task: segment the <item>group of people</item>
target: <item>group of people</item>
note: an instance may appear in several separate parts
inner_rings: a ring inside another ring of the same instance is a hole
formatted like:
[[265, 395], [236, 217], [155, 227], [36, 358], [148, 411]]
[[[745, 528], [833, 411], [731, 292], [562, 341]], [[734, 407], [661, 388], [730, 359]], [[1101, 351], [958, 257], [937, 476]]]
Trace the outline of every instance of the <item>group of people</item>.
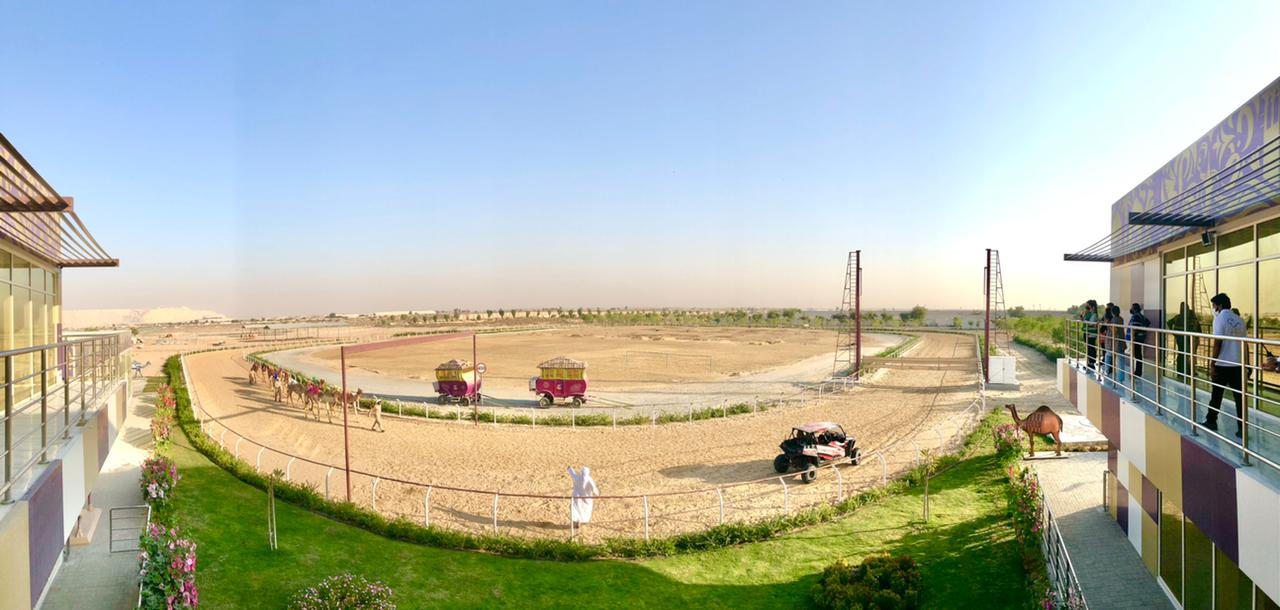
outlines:
[[1128, 321], [1122, 315], [1120, 306], [1107, 302], [1100, 315], [1098, 302], [1091, 299], [1082, 306], [1080, 318], [1083, 322], [1087, 341], [1087, 367], [1093, 371], [1098, 363], [1097, 351], [1100, 347], [1103, 351], [1100, 374], [1123, 381], [1126, 372], [1125, 355], [1132, 343], [1132, 369], [1129, 373], [1140, 379], [1143, 374], [1143, 347], [1147, 339], [1147, 330], [1150, 326], [1150, 321], [1146, 316], [1140, 303], [1130, 304]]
[[[1200, 425], [1215, 432], [1218, 428], [1218, 417], [1225, 394], [1229, 390], [1235, 402], [1237, 427], [1236, 437], [1241, 438], [1243, 429], [1243, 391], [1248, 372], [1248, 354], [1243, 339], [1247, 334], [1245, 322], [1227, 294], [1221, 292], [1210, 299], [1213, 313], [1211, 352], [1209, 358], [1212, 387], [1207, 413]], [[1101, 376], [1123, 383], [1125, 372], [1125, 355], [1132, 344], [1132, 374], [1137, 382], [1142, 376], [1143, 348], [1146, 342], [1146, 330], [1151, 325], [1138, 302], [1130, 307], [1130, 318], [1126, 321], [1115, 304], [1107, 303], [1100, 316], [1097, 301], [1091, 300], [1084, 304], [1081, 314], [1086, 342], [1086, 367]], [[1192, 373], [1186, 365], [1198, 344], [1197, 337], [1177, 335], [1174, 342], [1176, 368], [1184, 377]], [[1193, 317], [1184, 304], [1176, 318], [1172, 318], [1169, 326], [1200, 333], [1198, 321], [1193, 326], [1188, 323]], [[1280, 372], [1280, 363], [1268, 352], [1260, 369]], [[1097, 349], [1103, 349], [1102, 359], [1098, 358]]]

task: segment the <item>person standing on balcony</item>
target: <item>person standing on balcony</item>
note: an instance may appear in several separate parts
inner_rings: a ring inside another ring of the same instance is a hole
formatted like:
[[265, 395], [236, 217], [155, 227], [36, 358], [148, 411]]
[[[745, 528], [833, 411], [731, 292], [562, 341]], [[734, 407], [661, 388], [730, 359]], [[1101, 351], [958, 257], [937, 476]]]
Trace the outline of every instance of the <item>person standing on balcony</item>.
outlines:
[[1087, 357], [1087, 367], [1090, 371], [1095, 369], [1098, 332], [1097, 302], [1091, 299], [1086, 302], [1080, 319], [1083, 324], [1086, 343]]
[[1130, 336], [1133, 343], [1133, 351], [1132, 355], [1133, 361], [1132, 373], [1135, 378], [1135, 384], [1143, 375], [1143, 346], [1147, 338], [1146, 328], [1150, 327], [1150, 321], [1144, 314], [1142, 304], [1133, 302], [1130, 309], [1130, 317], [1128, 323], [1130, 330]]
[[1213, 367], [1212, 378], [1213, 386], [1207, 414], [1203, 426], [1210, 430], [1217, 431], [1217, 419], [1225, 390], [1229, 387], [1235, 400], [1237, 420], [1237, 439], [1242, 436], [1244, 403], [1242, 394], [1244, 353], [1243, 341], [1217, 338], [1218, 337], [1245, 337], [1245, 325], [1241, 317], [1232, 311], [1230, 297], [1224, 293], [1219, 293], [1210, 300], [1214, 310], [1212, 358]]
[[1126, 371], [1128, 367], [1125, 361], [1125, 355], [1127, 351], [1127, 343], [1129, 338], [1125, 327], [1126, 323], [1121, 313], [1120, 306], [1113, 304], [1108, 304], [1109, 310], [1113, 326], [1111, 330], [1111, 346], [1113, 354], [1113, 366], [1112, 373], [1118, 382], [1123, 383]]
[[1102, 360], [1101, 375], [1105, 377], [1112, 377], [1114, 373], [1114, 338], [1115, 330], [1113, 326], [1114, 320], [1111, 311], [1111, 304], [1109, 303], [1103, 307], [1101, 321], [1098, 330], [1098, 345], [1102, 352]]

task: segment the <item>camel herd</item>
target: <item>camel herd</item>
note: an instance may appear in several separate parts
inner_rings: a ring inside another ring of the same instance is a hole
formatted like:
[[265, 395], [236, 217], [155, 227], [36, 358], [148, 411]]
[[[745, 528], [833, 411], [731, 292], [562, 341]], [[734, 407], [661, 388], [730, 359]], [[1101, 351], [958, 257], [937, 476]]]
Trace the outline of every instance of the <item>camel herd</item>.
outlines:
[[325, 410], [328, 421], [332, 424], [334, 412], [344, 405], [353, 405], [358, 409], [363, 392], [360, 388], [353, 392], [343, 393], [341, 389], [327, 384], [318, 379], [294, 378], [290, 371], [254, 361], [249, 370], [249, 384], [254, 385], [260, 382], [268, 383], [273, 390], [273, 398], [275, 402], [284, 402], [291, 406], [298, 400], [304, 413], [304, 418], [312, 416], [319, 422], [321, 408]]

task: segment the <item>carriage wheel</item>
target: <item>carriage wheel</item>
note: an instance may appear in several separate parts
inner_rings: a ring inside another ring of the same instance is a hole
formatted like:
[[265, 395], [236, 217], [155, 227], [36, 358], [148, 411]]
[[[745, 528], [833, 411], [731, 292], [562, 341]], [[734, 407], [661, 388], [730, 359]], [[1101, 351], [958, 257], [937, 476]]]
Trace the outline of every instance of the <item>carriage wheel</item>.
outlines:
[[575, 408], [581, 408], [585, 401], [583, 397], [579, 396], [574, 396], [572, 399], [572, 406]]
[[538, 405], [543, 408], [550, 407], [553, 402], [553, 398], [548, 394], [542, 394], [538, 400]]
[[439, 394], [437, 400], [438, 404], [442, 405], [447, 404], [447, 396], [444, 394]]
[[475, 404], [479, 405], [482, 404], [483, 397], [481, 394], [477, 393], [474, 398]]
[[470, 401], [469, 397], [465, 396], [463, 396], [459, 398], [459, 403], [463, 406], [469, 406], [470, 402]]

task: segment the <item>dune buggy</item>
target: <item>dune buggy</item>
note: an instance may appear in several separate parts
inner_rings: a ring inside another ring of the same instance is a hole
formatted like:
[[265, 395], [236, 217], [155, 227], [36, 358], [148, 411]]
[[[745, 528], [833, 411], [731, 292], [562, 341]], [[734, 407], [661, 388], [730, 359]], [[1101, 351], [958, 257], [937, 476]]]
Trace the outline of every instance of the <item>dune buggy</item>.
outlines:
[[801, 482], [810, 483], [816, 478], [818, 466], [848, 458], [853, 465], [859, 464], [860, 452], [853, 437], [846, 434], [841, 426], [832, 422], [817, 422], [794, 427], [789, 437], [779, 445], [782, 453], [775, 457], [773, 465], [776, 472], [783, 474], [794, 468], [801, 471]]

